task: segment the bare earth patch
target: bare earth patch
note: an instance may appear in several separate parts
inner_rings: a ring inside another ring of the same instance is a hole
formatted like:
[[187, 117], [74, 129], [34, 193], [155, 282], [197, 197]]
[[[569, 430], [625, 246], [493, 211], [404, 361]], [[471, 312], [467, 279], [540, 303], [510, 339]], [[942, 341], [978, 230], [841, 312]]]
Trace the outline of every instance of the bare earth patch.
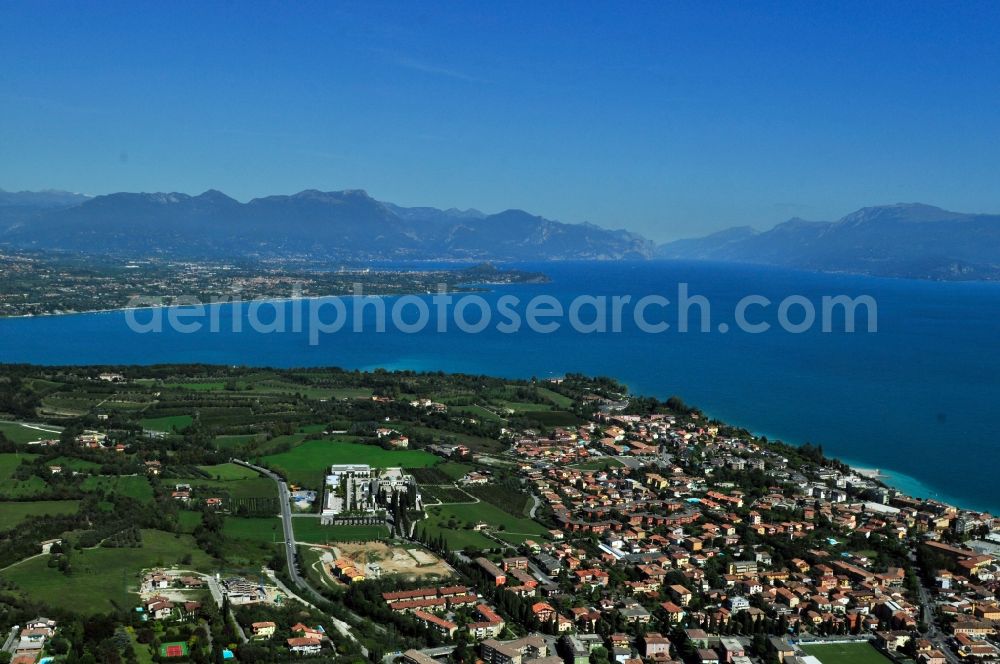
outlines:
[[358, 569], [365, 569], [365, 566], [377, 565], [383, 575], [401, 575], [410, 579], [425, 578], [445, 578], [454, 574], [454, 570], [444, 561], [428, 551], [414, 547], [405, 548], [391, 545], [384, 542], [369, 542], [365, 543], [342, 543], [324, 550], [332, 554], [322, 556], [324, 571], [332, 578], [330, 567], [336, 558], [346, 558], [354, 562]]

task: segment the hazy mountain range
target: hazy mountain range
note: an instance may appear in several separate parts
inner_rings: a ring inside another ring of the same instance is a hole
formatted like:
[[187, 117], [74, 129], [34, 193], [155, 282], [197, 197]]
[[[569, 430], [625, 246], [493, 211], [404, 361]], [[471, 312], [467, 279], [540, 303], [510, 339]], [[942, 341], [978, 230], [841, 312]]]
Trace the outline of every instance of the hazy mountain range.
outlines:
[[661, 245], [656, 252], [657, 257], [768, 264], [814, 270], [945, 280], [1000, 279], [1000, 215], [958, 213], [923, 204], [898, 204], [863, 208], [834, 222], [792, 219], [763, 232], [747, 227], [735, 227], [697, 239], [681, 240]]
[[513, 209], [489, 215], [473, 210], [442, 210], [427, 207], [407, 208], [377, 201], [361, 190], [326, 192], [308, 190], [292, 195], [268, 196], [241, 203], [214, 189], [196, 196], [177, 193], [119, 193], [76, 200], [69, 195], [61, 200], [52, 192], [32, 195], [22, 192], [0, 200], [0, 242], [15, 247], [108, 253], [168, 254], [181, 257], [225, 257], [295, 255], [332, 258], [541, 260], [650, 258], [656, 246], [646, 238], [623, 230], [608, 230], [589, 224], [565, 224]]
[[640, 235], [623, 230], [607, 230], [594, 225], [556, 222], [515, 209], [489, 215], [475, 210], [404, 207], [379, 201], [360, 190], [328, 192], [309, 190], [292, 195], [268, 196], [241, 203], [214, 189], [196, 196], [177, 193], [121, 193], [92, 197], [56, 191], [11, 193], [0, 190], [0, 244], [12, 247], [108, 254], [165, 254], [178, 257], [310, 256], [314, 258], [357, 259], [563, 260], [572, 259], [639, 259], [658, 258], [770, 264], [804, 269], [932, 279], [1000, 279], [1000, 215], [955, 213], [923, 204], [900, 204], [864, 208], [833, 222], [792, 219], [763, 232], [738, 226], [697, 239], [679, 240], [658, 246]]

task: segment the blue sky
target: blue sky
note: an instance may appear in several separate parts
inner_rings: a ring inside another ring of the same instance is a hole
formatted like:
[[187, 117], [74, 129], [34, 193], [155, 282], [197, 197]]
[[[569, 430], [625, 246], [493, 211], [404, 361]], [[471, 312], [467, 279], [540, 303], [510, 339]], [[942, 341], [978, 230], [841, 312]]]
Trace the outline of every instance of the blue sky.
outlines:
[[81, 192], [222, 190], [239, 199], [306, 189], [366, 188], [374, 197], [402, 204], [499, 210], [516, 206], [555, 219], [633, 229], [661, 241], [737, 225], [766, 227], [793, 216], [830, 220], [865, 205], [917, 200], [962, 211], [1000, 211], [1000, 2], [855, 2], [438, 3], [6, 2], [0, 3], [0, 189], [58, 188]]

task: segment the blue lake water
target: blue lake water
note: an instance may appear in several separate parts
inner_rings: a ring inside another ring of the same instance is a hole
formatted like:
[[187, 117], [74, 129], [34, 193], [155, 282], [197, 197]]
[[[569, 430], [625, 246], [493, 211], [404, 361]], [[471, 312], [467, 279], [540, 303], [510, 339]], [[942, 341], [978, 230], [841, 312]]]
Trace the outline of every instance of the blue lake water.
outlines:
[[[662, 295], [676, 303], [678, 282], [688, 282], [690, 293], [707, 297], [711, 307], [711, 332], [677, 331], [675, 306], [664, 318], [652, 307], [648, 318], [673, 323], [670, 330], [656, 335], [638, 331], [627, 308], [621, 333], [580, 334], [564, 322], [556, 332], [504, 334], [491, 325], [483, 333], [435, 332], [435, 317], [422, 333], [373, 332], [369, 314], [365, 334], [351, 332], [352, 323], [310, 345], [307, 331], [265, 334], [233, 331], [233, 305], [218, 307], [219, 331], [136, 333], [129, 329], [124, 311], [0, 321], [0, 361], [54, 364], [110, 364], [190, 362], [268, 366], [328, 366], [451, 371], [516, 377], [549, 377], [571, 372], [612, 375], [637, 392], [663, 397], [676, 394], [712, 415], [776, 439], [823, 444], [825, 451], [860, 465], [890, 471], [888, 482], [917, 495], [929, 495], [970, 507], [1000, 511], [996, 479], [1000, 464], [995, 416], [1000, 410], [1000, 284], [942, 283], [806, 273], [772, 268], [676, 262], [564, 263], [521, 266], [548, 272], [553, 283], [497, 287], [482, 296], [492, 303], [505, 294], [525, 299], [544, 293], [565, 304], [578, 295]], [[822, 295], [871, 295], [878, 303], [878, 332], [844, 333], [836, 317], [833, 332], [824, 334], [819, 323], [799, 335], [775, 329], [758, 335], [740, 331], [732, 324], [736, 301], [749, 294], [761, 294], [775, 303], [767, 309], [753, 309], [750, 318], [775, 323], [777, 303], [790, 295], [803, 295], [818, 307]], [[290, 322], [293, 303], [280, 303]], [[155, 314], [148, 311], [133, 314], [141, 322]], [[698, 308], [691, 317], [694, 330], [699, 329]], [[718, 331], [718, 322], [731, 326], [728, 333]], [[581, 318], [590, 320], [592, 309], [584, 308]], [[479, 316], [472, 307], [467, 316], [472, 322]]]

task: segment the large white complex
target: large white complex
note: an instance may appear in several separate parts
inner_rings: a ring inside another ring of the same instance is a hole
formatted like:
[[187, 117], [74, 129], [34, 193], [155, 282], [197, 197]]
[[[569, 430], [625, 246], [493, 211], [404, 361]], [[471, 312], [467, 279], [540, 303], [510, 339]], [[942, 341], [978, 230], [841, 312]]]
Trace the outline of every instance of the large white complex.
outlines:
[[421, 501], [415, 478], [399, 468], [374, 469], [367, 464], [341, 464], [332, 466], [326, 478], [325, 496], [322, 514], [324, 521], [345, 517], [374, 517], [384, 512], [386, 506], [390, 504], [394, 495], [399, 493], [401, 498], [413, 497], [415, 509], [422, 509]]

